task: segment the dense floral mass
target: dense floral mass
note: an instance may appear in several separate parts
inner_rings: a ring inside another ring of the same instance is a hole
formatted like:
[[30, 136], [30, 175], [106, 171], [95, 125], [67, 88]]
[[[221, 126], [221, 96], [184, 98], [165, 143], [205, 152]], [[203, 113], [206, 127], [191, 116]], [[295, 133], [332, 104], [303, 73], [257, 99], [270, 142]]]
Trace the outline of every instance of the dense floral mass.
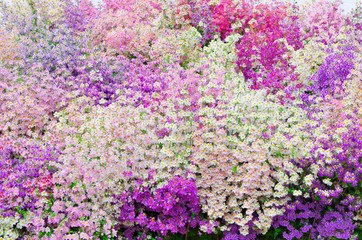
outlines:
[[97, 6], [89, 0], [13, 0], [0, 3], [0, 239], [223, 239], [227, 240], [260, 239], [362, 239], [362, 2], [349, 13], [343, 11], [339, 0], [311, 0], [301, 6], [288, 1], [225, 0], [105, 0]]

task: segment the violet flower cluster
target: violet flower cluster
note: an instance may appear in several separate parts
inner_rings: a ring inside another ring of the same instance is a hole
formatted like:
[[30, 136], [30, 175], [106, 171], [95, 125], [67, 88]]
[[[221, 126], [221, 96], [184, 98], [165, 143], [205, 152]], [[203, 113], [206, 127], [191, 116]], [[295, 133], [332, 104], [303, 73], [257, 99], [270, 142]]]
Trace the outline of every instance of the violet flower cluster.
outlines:
[[190, 229], [198, 227], [201, 221], [200, 216], [201, 210], [196, 186], [194, 180], [181, 178], [176, 176], [165, 185], [153, 192], [149, 188], [145, 188], [141, 186], [129, 192], [124, 193], [116, 199], [121, 208], [119, 219], [119, 226], [124, 232], [124, 236], [128, 239], [133, 239], [137, 234], [142, 233], [141, 239], [145, 237], [148, 231], [164, 236], [177, 233], [186, 234]]

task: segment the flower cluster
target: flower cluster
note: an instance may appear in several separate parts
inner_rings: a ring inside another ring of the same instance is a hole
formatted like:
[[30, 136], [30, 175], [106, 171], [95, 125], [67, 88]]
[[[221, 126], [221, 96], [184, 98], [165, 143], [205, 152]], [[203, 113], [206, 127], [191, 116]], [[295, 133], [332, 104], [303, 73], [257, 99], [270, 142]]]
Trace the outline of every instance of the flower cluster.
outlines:
[[97, 6], [90, 0], [15, 0], [0, 2], [0, 239], [225, 239], [229, 240], [280, 239], [362, 239], [362, 52], [361, 3], [349, 13], [342, 12], [340, 0], [311, 0], [302, 6], [286, 1], [226, 0], [102, 0]]
[[119, 196], [118, 203], [121, 207], [121, 214], [119, 218], [119, 227], [124, 230], [124, 235], [129, 239], [133, 239], [134, 235], [142, 232], [143, 238], [148, 234], [145, 231], [150, 231], [161, 234], [161, 236], [165, 236], [170, 233], [179, 233], [186, 234], [189, 229], [197, 227], [200, 222], [199, 215], [201, 210], [199, 200], [197, 193], [197, 188], [193, 180], [175, 176], [165, 185], [152, 192], [150, 188], [145, 188], [140, 186], [130, 192], [126, 192]]
[[[0, 157], [1, 161], [0, 166], [0, 209], [2, 217], [1, 226], [12, 218], [12, 227], [16, 226], [19, 231], [26, 226], [29, 234], [40, 231], [46, 220], [39, 218], [44, 212], [48, 205], [48, 200], [52, 195], [52, 188], [54, 187], [52, 179], [56, 169], [52, 167], [52, 163], [57, 162], [58, 156], [58, 152], [50, 147], [42, 146], [34, 141], [22, 139], [14, 140], [3, 135], [0, 139]], [[16, 230], [13, 234], [18, 235]]]
[[24, 136], [32, 136], [36, 138], [43, 134], [46, 127], [54, 118], [53, 113], [61, 108], [66, 101], [70, 98], [72, 94], [64, 91], [60, 88], [50, 82], [51, 78], [48, 73], [34, 70], [33, 75], [17, 74], [4, 67], [0, 69], [0, 76], [2, 80], [0, 83], [0, 88], [1, 94], [0, 99], [0, 108], [2, 113], [0, 117], [0, 131], [3, 133], [9, 133], [13, 138]]

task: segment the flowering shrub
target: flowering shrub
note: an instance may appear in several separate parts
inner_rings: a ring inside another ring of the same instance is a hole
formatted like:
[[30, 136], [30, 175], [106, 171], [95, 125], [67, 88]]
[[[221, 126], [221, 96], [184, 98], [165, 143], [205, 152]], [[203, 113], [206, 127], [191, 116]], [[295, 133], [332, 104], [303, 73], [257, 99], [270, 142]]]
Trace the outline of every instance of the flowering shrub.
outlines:
[[2, 215], [1, 224], [6, 237], [16, 238], [20, 234], [15, 230], [11, 231], [14, 226], [20, 232], [27, 232], [30, 236], [34, 233], [40, 233], [45, 225], [46, 220], [42, 218], [48, 206], [48, 201], [51, 197], [53, 184], [52, 180], [53, 174], [56, 170], [50, 165], [57, 161], [57, 151], [49, 147], [45, 148], [38, 144], [24, 139], [15, 140], [2, 136], [0, 140], [1, 145], [0, 150], [1, 165], [0, 166], [1, 179], [0, 192], [0, 207]]
[[342, 1], [338, 0], [337, 1], [317, 0], [319, 1], [305, 3], [307, 4], [301, 7], [306, 9], [303, 11], [303, 15], [300, 16], [301, 31], [304, 39], [313, 38], [325, 44], [332, 44], [342, 27], [349, 23], [349, 19], [343, 17], [341, 7]]
[[6, 133], [15, 138], [19, 136], [29, 136], [38, 137], [43, 133], [46, 126], [53, 118], [52, 114], [62, 106], [62, 102], [66, 101], [68, 93], [53, 85], [48, 81], [50, 77], [45, 73], [38, 72], [34, 71], [34, 76], [22, 75], [17, 75], [5, 68], [1, 68], [1, 78], [0, 87], [1, 95], [0, 108], [3, 114], [0, 117], [0, 131]]
[[341, 1], [316, 0], [300, 5], [285, 1], [229, 0], [104, 0], [97, 6], [89, 0], [66, 1], [62, 0], [16, 0], [0, 2], [0, 239], [251, 239], [362, 239], [362, 85], [361, 2], [349, 13], [342, 12]]
[[119, 218], [120, 229], [124, 228], [124, 234], [127, 238], [132, 239], [133, 235], [142, 232], [144, 238], [147, 233], [143, 230], [159, 233], [164, 236], [170, 233], [179, 233], [186, 234], [189, 229], [197, 227], [200, 221], [199, 217], [200, 211], [200, 205], [197, 193], [197, 188], [193, 180], [189, 180], [177, 176], [172, 179], [164, 186], [152, 193], [149, 188], [138, 187], [129, 193], [123, 193], [119, 198], [119, 203], [121, 206], [121, 214]]

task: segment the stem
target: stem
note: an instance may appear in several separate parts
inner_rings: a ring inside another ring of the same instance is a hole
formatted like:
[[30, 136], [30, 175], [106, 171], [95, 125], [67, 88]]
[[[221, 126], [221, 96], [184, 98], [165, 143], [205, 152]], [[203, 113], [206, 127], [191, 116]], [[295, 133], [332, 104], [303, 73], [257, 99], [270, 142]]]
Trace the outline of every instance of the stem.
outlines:
[[[308, 237], [308, 240], [311, 240], [311, 233], [312, 229], [310, 229]], [[315, 217], [312, 224], [313, 227], [315, 222]]]
[[185, 240], [189, 239], [188, 238], [189, 227], [189, 223], [187, 226], [186, 236], [185, 234]]
[[34, 17], [33, 22], [33, 27], [37, 27], [37, 19], [38, 21], [37, 16], [37, 11], [34, 5], [34, 4], [33, 0], [28, 0], [28, 3], [32, 11], [33, 16], [31, 17]]

